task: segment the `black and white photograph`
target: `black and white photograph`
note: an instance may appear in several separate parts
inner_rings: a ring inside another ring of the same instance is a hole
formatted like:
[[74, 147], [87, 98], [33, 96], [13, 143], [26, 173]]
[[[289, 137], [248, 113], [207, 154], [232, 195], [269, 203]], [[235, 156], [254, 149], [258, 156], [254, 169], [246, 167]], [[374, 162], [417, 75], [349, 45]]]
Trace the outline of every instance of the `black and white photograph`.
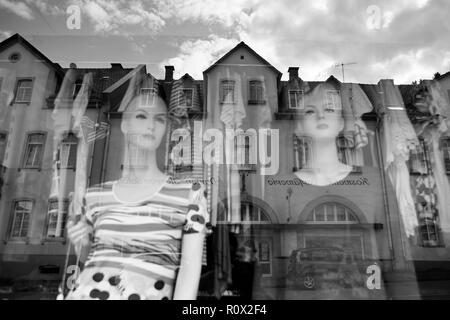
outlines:
[[[278, 0], [0, 0], [0, 300], [186, 300], [173, 311], [182, 317], [269, 316], [270, 301], [337, 300], [450, 300], [450, 2], [446, 0]], [[221, 309], [215, 303], [231, 303]]]

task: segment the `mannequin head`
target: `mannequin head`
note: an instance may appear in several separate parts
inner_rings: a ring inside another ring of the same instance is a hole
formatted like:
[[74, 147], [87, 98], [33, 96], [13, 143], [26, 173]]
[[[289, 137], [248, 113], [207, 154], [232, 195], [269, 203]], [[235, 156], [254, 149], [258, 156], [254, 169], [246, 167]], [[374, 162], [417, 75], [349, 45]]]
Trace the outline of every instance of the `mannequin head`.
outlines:
[[341, 99], [339, 91], [330, 83], [322, 83], [317, 86], [311, 91], [305, 94], [304, 99], [304, 108], [300, 114], [300, 120], [297, 121], [296, 134], [310, 137], [314, 140], [335, 140], [344, 127], [344, 120]]
[[139, 95], [131, 100], [123, 115], [121, 128], [129, 144], [129, 147], [134, 147], [142, 151], [150, 152], [155, 151], [160, 145], [166, 132], [168, 119], [167, 112], [167, 107], [163, 99], [158, 96]]

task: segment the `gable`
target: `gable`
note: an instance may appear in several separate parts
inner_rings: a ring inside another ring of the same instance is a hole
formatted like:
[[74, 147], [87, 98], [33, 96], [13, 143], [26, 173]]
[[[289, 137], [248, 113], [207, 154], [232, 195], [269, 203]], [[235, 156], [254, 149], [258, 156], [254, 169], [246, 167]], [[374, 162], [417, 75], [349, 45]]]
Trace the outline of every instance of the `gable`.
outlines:
[[[41, 52], [26, 40], [18, 34], [16, 34], [0, 43], [0, 55], [3, 61], [7, 61], [9, 64], [8, 58], [10, 53], [15, 50], [20, 52], [24, 54], [26, 53], [31, 55], [34, 57], [33, 61], [45, 64], [56, 73], [60, 78], [64, 77], [64, 72], [62, 68], [58, 64], [54, 63], [49, 59]], [[2, 56], [5, 54], [6, 58]]]
[[281, 79], [281, 72], [274, 67], [262, 57], [247, 45], [243, 41], [235, 47], [222, 57], [215, 63], [206, 70], [205, 69], [204, 73], [208, 73], [217, 66], [240, 66], [244, 67], [246, 66], [251, 67], [260, 66], [264, 66], [272, 70], [276, 74], [278, 79]]

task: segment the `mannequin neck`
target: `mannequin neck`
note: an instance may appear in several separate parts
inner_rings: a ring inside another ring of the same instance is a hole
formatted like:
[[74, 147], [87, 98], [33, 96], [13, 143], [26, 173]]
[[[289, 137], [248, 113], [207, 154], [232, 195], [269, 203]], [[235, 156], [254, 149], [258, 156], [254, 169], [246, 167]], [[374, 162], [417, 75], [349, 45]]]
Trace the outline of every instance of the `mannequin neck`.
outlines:
[[167, 176], [157, 167], [157, 161], [156, 150], [150, 150], [152, 151], [136, 149], [136, 147], [132, 147], [125, 150], [125, 158], [122, 177], [120, 180], [122, 183], [139, 184], [150, 184], [154, 183], [158, 180], [164, 179]]
[[346, 177], [352, 170], [352, 167], [345, 164], [339, 161], [339, 160], [335, 139], [314, 139], [312, 142], [312, 159], [310, 168], [302, 169], [296, 172], [297, 176], [304, 181], [313, 185], [325, 186], [339, 181]]
[[336, 144], [335, 140], [326, 139], [328, 140], [321, 139], [313, 140], [312, 147], [312, 165], [311, 169], [319, 171], [324, 173], [331, 172], [329, 173], [336, 172], [336, 170], [343, 165], [339, 160]]

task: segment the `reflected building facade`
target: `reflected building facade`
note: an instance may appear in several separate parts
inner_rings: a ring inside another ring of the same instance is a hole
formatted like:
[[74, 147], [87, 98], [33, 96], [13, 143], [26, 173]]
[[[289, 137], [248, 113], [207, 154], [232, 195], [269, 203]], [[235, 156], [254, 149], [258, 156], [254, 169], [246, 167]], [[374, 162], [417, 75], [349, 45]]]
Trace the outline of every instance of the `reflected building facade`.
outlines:
[[[450, 271], [449, 229], [450, 209], [444, 201], [450, 165], [449, 132], [441, 125], [450, 109], [449, 96], [443, 94], [436, 110], [419, 109], [418, 97], [424, 90], [435, 101], [434, 89], [446, 93], [449, 88], [446, 74], [437, 80], [411, 85], [396, 86], [387, 79], [375, 84], [344, 84], [331, 76], [325, 81], [305, 81], [300, 76], [298, 67], [288, 68], [288, 80], [281, 81], [282, 73], [242, 41], [204, 72], [202, 81], [187, 75], [175, 80], [173, 66], [166, 66], [164, 79], [157, 79], [142, 66], [129, 70], [114, 62], [110, 68], [85, 69], [74, 66], [67, 70], [52, 62], [18, 34], [0, 43], [0, 88], [1, 92], [0, 153], [2, 159], [0, 211], [0, 278], [4, 286], [29, 286], [46, 281], [60, 282], [64, 276], [70, 277], [65, 267], [75, 264], [76, 258], [66, 239], [64, 230], [71, 196], [76, 184], [81, 138], [89, 142], [85, 172], [88, 186], [118, 179], [124, 165], [124, 139], [120, 128], [123, 110], [121, 104], [135, 72], [143, 75], [139, 90], [162, 97], [179, 121], [171, 122], [158, 163], [174, 179], [192, 179], [206, 184], [209, 211], [214, 231], [205, 244], [203, 274], [200, 285], [199, 299], [235, 295], [244, 298], [280, 299], [301, 299], [307, 297], [302, 290], [316, 289], [316, 298], [330, 298], [321, 292], [339, 287], [350, 289], [334, 297], [365, 298], [387, 298], [401, 294], [387, 284], [399, 281], [413, 281], [419, 297], [418, 280], [447, 277]], [[324, 94], [324, 102], [343, 108], [345, 124], [335, 143], [340, 162], [352, 167], [350, 174], [327, 186], [317, 186], [301, 180], [294, 172], [315, 167], [312, 138], [296, 130], [305, 110], [305, 95], [326, 82], [337, 91]], [[408, 125], [417, 140], [404, 145], [408, 158], [390, 150], [386, 142], [387, 130], [403, 117], [410, 120]], [[70, 112], [87, 73], [92, 73], [93, 82], [81, 130], [73, 127]], [[373, 266], [381, 270], [382, 290], [370, 290], [367, 285]], [[73, 73], [72, 96], [62, 98], [58, 95], [68, 72]], [[204, 160], [209, 156], [219, 160], [214, 165]], [[354, 294], [355, 287], [362, 288], [363, 294]], [[54, 194], [55, 182], [59, 187], [59, 194]], [[362, 135], [354, 129], [365, 127]], [[359, 274], [360, 278], [352, 280], [351, 274]], [[58, 105], [68, 107], [55, 109], [55, 100]]]

